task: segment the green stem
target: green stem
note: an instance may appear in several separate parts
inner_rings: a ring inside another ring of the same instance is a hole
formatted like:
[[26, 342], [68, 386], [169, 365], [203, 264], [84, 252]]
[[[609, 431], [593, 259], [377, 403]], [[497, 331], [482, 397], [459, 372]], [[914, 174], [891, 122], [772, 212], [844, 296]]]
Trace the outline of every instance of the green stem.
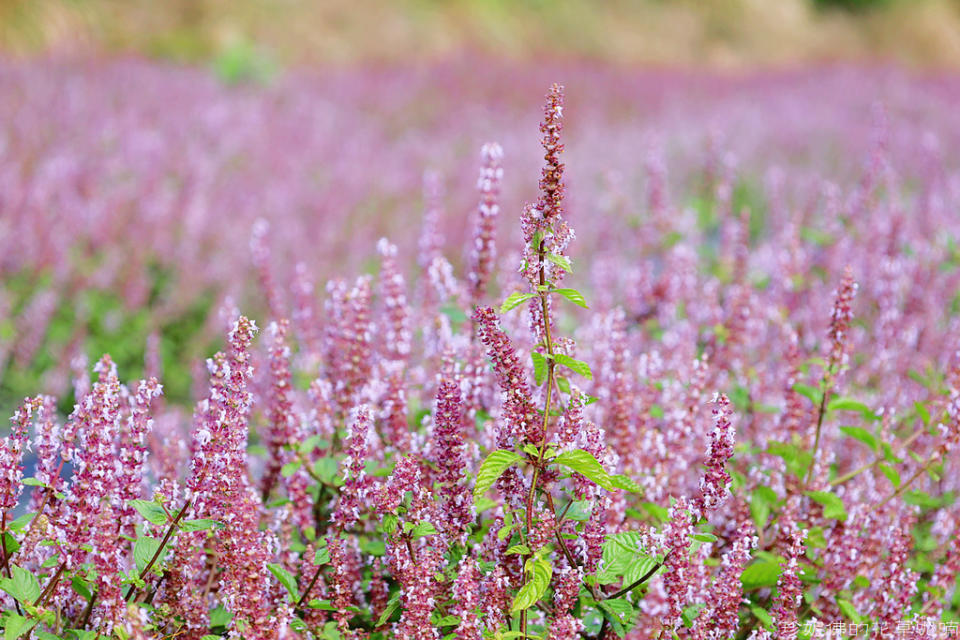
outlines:
[[[534, 469], [529, 493], [526, 500], [526, 524], [528, 532], [532, 529], [533, 523], [532, 512], [540, 470], [542, 466], [546, 446], [547, 432], [551, 407], [552, 393], [554, 382], [554, 372], [553, 347], [550, 326], [549, 306], [547, 298], [546, 286], [545, 253], [545, 240], [541, 240], [538, 248], [539, 270], [538, 279], [540, 285], [537, 292], [540, 299], [543, 325], [544, 329], [544, 342], [548, 354], [546, 387], [542, 426], [542, 434], [538, 449], [538, 455], [534, 465]], [[525, 609], [520, 615], [520, 630], [523, 636], [527, 636], [527, 617]], [[524, 565], [529, 558], [527, 554], [524, 558]]]

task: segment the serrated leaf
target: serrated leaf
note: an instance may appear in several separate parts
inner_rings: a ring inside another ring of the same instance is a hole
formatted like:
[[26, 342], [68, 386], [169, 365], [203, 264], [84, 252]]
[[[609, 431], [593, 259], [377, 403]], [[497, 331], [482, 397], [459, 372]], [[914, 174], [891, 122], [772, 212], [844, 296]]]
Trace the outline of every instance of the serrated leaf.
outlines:
[[543, 384], [547, 378], [548, 368], [547, 358], [541, 353], [534, 351], [531, 353], [534, 369], [535, 382], [538, 386]]
[[399, 521], [396, 515], [392, 514], [387, 514], [383, 516], [381, 528], [384, 532], [390, 534], [396, 531], [398, 526]]
[[152, 537], [140, 537], [135, 541], [133, 552], [137, 568], [141, 573], [154, 556], [160, 547], [160, 540]]
[[748, 565], [741, 574], [741, 580], [744, 590], [749, 590], [777, 585], [776, 584], [781, 572], [781, 569], [778, 563], [765, 560], [761, 560]]
[[297, 602], [299, 599], [298, 585], [295, 577], [281, 565], [270, 563], [267, 566], [270, 571], [281, 583], [288, 591], [292, 602]]
[[840, 426], [840, 431], [849, 436], [861, 442], [870, 448], [871, 450], [876, 451], [878, 446], [876, 439], [869, 431], [861, 427], [851, 426]]
[[523, 459], [518, 453], [508, 450], [502, 449], [490, 453], [481, 465], [478, 471], [474, 491], [474, 497], [480, 497], [488, 491], [507, 468]]
[[30, 572], [16, 565], [9, 565], [11, 572], [11, 577], [0, 580], [0, 588], [14, 598], [24, 604], [33, 604], [39, 596], [41, 592], [40, 586], [35, 576]]
[[145, 519], [155, 524], [163, 525], [167, 523], [168, 517], [166, 513], [160, 505], [153, 501], [135, 499], [129, 501], [129, 504], [135, 508]]
[[530, 548], [525, 544], [517, 544], [519, 545], [514, 545], [509, 548], [506, 553], [507, 555], [516, 554], [523, 555], [527, 555], [531, 553]]
[[598, 603], [599, 608], [611, 615], [623, 624], [629, 624], [631, 617], [635, 612], [633, 605], [624, 598], [616, 598], [603, 600]]
[[634, 493], [642, 493], [644, 489], [631, 478], [623, 474], [611, 475], [611, 483], [617, 488]]
[[501, 306], [500, 311], [501, 314], [506, 313], [522, 304], [522, 303], [535, 297], [535, 294], [529, 293], [514, 292], [507, 297]]
[[581, 375], [588, 379], [592, 380], [592, 372], [589, 366], [586, 362], [573, 358], [564, 354], [554, 354], [554, 360], [557, 365], [564, 366]]
[[591, 453], [582, 449], [578, 449], [562, 453], [553, 460], [553, 462], [567, 467], [589, 479], [598, 485], [609, 490], [614, 490], [616, 487], [611, 476], [606, 471], [600, 463]]
[[583, 295], [578, 290], [567, 288], [558, 288], [551, 291], [561, 296], [583, 308], [589, 308]]
[[545, 257], [551, 262], [555, 264], [565, 271], [571, 273], [572, 273], [572, 266], [570, 261], [568, 257], [551, 253], [547, 253]]
[[847, 515], [844, 504], [841, 498], [832, 493], [825, 491], [809, 491], [804, 494], [823, 506], [823, 513], [824, 517], [837, 519], [842, 521], [846, 521]]
[[417, 538], [429, 535], [432, 535], [437, 533], [435, 526], [431, 523], [427, 521], [422, 521], [417, 523], [411, 530], [410, 533], [413, 538]]
[[623, 575], [623, 580], [626, 585], [632, 584], [642, 578], [659, 565], [657, 560], [641, 553], [637, 553], [632, 560]]
[[525, 567], [528, 576], [528, 580], [520, 590], [514, 600], [511, 611], [516, 612], [528, 609], [541, 599], [548, 588], [552, 575], [552, 567], [549, 562], [537, 556], [527, 560]]
[[4, 620], [4, 640], [15, 640], [26, 633], [36, 625], [38, 621], [34, 619], [29, 619], [23, 616], [8, 612]]

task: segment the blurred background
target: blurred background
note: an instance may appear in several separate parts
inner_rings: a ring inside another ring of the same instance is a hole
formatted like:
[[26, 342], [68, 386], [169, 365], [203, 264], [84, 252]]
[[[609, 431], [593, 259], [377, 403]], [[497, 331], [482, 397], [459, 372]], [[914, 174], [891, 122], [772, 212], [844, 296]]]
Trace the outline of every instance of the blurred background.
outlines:
[[0, 0], [0, 47], [5, 55], [22, 57], [46, 54], [92, 56], [119, 54], [144, 56], [186, 63], [218, 64], [226, 70], [245, 64], [290, 66], [428, 61], [480, 54], [515, 61], [544, 59], [589, 60], [622, 66], [645, 65], [733, 70], [830, 62], [892, 62], [912, 67], [957, 68], [960, 64], [960, 0], [606, 0], [602, 2], [537, 0], [89, 0]]
[[[305, 297], [321, 309], [328, 280], [378, 272], [377, 240], [384, 235], [399, 246], [400, 261], [412, 283], [422, 279], [423, 249], [439, 237], [452, 270], [461, 277], [477, 200], [476, 182], [481, 144], [497, 140], [505, 150], [500, 236], [501, 274], [515, 274], [518, 211], [535, 197], [541, 157], [537, 130], [544, 90], [553, 81], [567, 84], [568, 208], [578, 235], [577, 251], [603, 282], [634, 254], [636, 237], [619, 229], [639, 229], [653, 201], [672, 211], [693, 209], [718, 238], [711, 185], [722, 175], [732, 187], [733, 207], [750, 206], [754, 233], [764, 233], [765, 213], [839, 190], [824, 181], [853, 185], [880, 148], [905, 179], [955, 161], [959, 142], [960, 0], [322, 0], [0, 0], [0, 413], [8, 415], [26, 394], [53, 393], [67, 413], [93, 362], [108, 351], [119, 365], [123, 380], [159, 372], [171, 402], [187, 406], [206, 382], [202, 361], [223, 344], [223, 313], [234, 305], [263, 323], [271, 317], [263, 291], [278, 283], [280, 313], [295, 313]], [[824, 243], [824, 231], [810, 228], [811, 243]]]

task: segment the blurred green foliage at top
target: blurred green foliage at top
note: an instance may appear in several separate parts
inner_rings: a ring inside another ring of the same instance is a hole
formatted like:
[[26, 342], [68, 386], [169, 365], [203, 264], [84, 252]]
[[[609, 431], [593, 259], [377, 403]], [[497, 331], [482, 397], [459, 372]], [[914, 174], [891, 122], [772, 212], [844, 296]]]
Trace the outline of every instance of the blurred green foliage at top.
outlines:
[[151, 0], [0, 0], [0, 53], [26, 56], [51, 53], [71, 55], [133, 54], [207, 65], [228, 82], [265, 79], [278, 67], [370, 63], [395, 64], [480, 54], [524, 62], [546, 59], [589, 60], [615, 64], [732, 69], [840, 61], [884, 60], [919, 66], [960, 67], [960, 0], [604, 0], [442, 0]]

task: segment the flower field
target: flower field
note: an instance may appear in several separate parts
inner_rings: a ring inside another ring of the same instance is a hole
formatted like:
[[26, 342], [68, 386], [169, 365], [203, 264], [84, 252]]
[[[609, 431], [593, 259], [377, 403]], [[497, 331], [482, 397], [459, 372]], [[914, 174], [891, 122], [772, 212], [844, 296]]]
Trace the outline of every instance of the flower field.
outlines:
[[230, 83], [207, 72], [133, 61], [85, 64], [48, 61], [0, 64], [0, 406], [12, 418], [0, 448], [0, 585], [5, 639], [274, 639], [607, 638], [724, 640], [865, 637], [956, 638], [960, 616], [957, 461], [960, 436], [960, 81], [881, 69], [829, 69], [732, 77], [674, 72], [638, 73], [591, 67], [506, 67], [479, 59], [422, 68], [317, 72]]

